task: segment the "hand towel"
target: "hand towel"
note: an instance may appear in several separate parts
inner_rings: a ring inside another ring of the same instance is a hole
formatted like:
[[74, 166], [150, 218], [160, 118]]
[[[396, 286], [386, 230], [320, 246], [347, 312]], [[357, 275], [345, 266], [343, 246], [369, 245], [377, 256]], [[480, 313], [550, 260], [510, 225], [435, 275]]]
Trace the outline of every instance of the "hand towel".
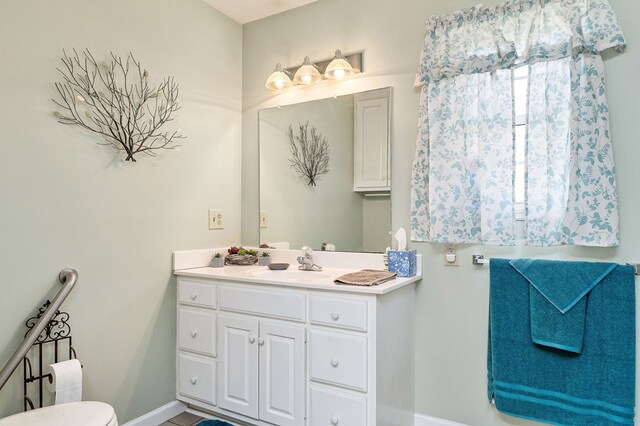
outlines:
[[530, 285], [526, 278], [513, 268], [507, 260], [493, 258], [491, 262], [488, 356], [488, 395], [499, 411], [513, 416], [559, 425], [633, 425], [635, 400], [635, 280], [634, 267], [618, 265], [596, 286], [591, 289], [586, 307], [585, 336], [581, 353], [575, 353], [535, 344], [531, 339], [530, 296]]
[[363, 286], [373, 286], [378, 285], [396, 278], [397, 274], [398, 273], [379, 270], [364, 269], [360, 271], [343, 275], [335, 279], [336, 284], [356, 285]]
[[530, 298], [531, 338], [535, 343], [577, 353], [581, 351], [583, 340], [587, 301], [588, 293], [608, 275], [617, 265], [613, 263], [574, 261], [570, 262], [539, 259], [514, 259], [508, 263], [530, 283]]

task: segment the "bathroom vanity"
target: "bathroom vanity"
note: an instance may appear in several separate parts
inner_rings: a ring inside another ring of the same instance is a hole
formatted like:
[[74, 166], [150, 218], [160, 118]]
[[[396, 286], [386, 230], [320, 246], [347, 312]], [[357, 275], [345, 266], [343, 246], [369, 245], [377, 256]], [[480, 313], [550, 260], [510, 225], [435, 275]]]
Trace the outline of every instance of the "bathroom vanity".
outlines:
[[287, 271], [274, 271], [258, 266], [226, 266], [222, 268], [206, 267], [214, 250], [174, 253], [174, 270], [178, 278], [177, 361], [177, 398], [199, 409], [256, 425], [346, 425], [351, 426], [412, 425], [414, 416], [414, 340], [415, 284], [422, 277], [401, 278], [373, 287], [364, 287], [334, 284], [333, 280], [340, 275], [365, 268], [382, 269], [382, 254], [330, 253], [315, 253], [317, 263], [324, 267], [320, 272], [298, 271], [295, 258], [300, 252], [283, 250], [271, 251], [272, 261], [292, 263]]

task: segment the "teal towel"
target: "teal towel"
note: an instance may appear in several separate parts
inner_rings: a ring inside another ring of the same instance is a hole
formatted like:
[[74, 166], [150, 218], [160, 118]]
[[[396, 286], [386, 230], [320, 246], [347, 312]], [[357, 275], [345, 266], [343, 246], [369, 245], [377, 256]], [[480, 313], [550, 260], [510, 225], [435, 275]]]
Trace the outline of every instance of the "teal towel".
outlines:
[[[585, 306], [586, 313], [584, 342], [581, 353], [574, 353], [536, 344], [531, 340], [530, 283], [504, 259], [492, 259], [490, 265], [491, 277], [488, 350], [488, 397], [495, 402], [496, 408], [505, 414], [560, 425], [633, 425], [635, 401], [635, 278], [633, 267], [618, 265], [591, 290]], [[566, 267], [573, 266], [570, 261]]]
[[608, 275], [617, 265], [613, 263], [603, 263], [578, 261], [572, 262], [549, 260], [521, 259], [514, 259], [509, 262], [511, 266], [521, 274], [530, 284], [530, 298], [531, 338], [535, 343], [580, 354], [583, 342], [585, 319], [588, 293]]

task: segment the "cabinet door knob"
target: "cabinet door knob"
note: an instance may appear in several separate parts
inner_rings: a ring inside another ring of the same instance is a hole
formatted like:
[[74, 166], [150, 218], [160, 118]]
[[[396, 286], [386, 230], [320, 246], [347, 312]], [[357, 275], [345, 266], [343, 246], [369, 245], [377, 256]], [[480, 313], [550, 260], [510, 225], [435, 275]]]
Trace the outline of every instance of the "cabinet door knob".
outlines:
[[330, 420], [331, 420], [331, 424], [334, 425], [338, 425], [339, 421], [338, 417], [336, 416], [332, 416]]
[[256, 339], [255, 336], [249, 336], [249, 338], [248, 339], [251, 344], [253, 344], [254, 343]]
[[339, 360], [337, 358], [333, 358], [331, 361], [331, 365], [334, 367], [337, 367], [339, 364]]
[[264, 343], [264, 339], [262, 338], [258, 338], [258, 344], [262, 346]]
[[192, 338], [195, 338], [196, 337], [198, 333], [197, 330], [193, 330], [192, 332], [191, 330], [191, 334], [190, 332]]
[[190, 380], [191, 384], [194, 385], [197, 383], [197, 377], [192, 377]]
[[332, 319], [337, 321], [338, 320], [340, 316], [338, 312], [336, 311], [335, 311], [331, 313], [331, 317]]
[[191, 299], [194, 300], [196, 300], [198, 296], [198, 294], [194, 292], [191, 295]]

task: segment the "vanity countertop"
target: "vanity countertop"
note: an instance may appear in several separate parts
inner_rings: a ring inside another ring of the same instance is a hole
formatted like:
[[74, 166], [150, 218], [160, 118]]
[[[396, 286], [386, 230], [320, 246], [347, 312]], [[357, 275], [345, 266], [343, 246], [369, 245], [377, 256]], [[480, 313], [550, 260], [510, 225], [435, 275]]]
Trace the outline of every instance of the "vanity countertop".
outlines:
[[299, 271], [296, 258], [300, 255], [300, 250], [287, 250], [259, 249], [270, 253], [272, 261], [278, 263], [284, 262], [290, 264], [289, 269], [280, 271], [270, 270], [265, 266], [246, 266], [228, 265], [223, 267], [215, 268], [208, 266], [213, 253], [225, 253], [227, 248], [179, 251], [173, 253], [173, 264], [174, 274], [180, 277], [189, 277], [235, 282], [253, 283], [263, 285], [282, 286], [363, 294], [385, 294], [410, 284], [420, 281], [422, 277], [422, 269], [421, 254], [417, 260], [417, 275], [409, 278], [398, 278], [376, 286], [362, 286], [335, 284], [334, 280], [339, 276], [364, 269], [384, 269], [383, 255], [379, 253], [329, 252], [314, 252], [314, 261], [323, 267], [323, 271]]
[[292, 264], [287, 270], [279, 271], [271, 270], [264, 266], [240, 266], [230, 265], [219, 268], [207, 267], [200, 267], [176, 270], [173, 272], [180, 277], [187, 277], [213, 279], [218, 280], [281, 286], [355, 293], [384, 294], [418, 281], [422, 278], [420, 274], [409, 278], [398, 278], [376, 286], [360, 286], [339, 284], [333, 283], [336, 278], [347, 273], [354, 272], [360, 269], [351, 269], [326, 267], [321, 271], [301, 271], [297, 269], [297, 265]]

